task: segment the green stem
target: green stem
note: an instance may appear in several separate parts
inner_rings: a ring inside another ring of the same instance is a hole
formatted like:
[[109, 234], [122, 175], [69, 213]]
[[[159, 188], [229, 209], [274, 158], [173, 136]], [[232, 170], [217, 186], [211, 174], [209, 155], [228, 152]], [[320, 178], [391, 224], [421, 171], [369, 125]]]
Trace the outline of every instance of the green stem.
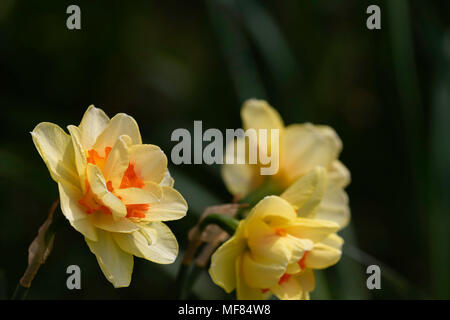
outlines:
[[178, 292], [177, 293], [177, 299], [181, 300], [185, 300], [190, 298], [190, 294], [193, 286], [196, 280], [203, 270], [203, 268], [194, 264], [188, 264], [182, 263], [180, 267], [177, 279]]
[[186, 279], [186, 285], [185, 298], [189, 298], [189, 293], [191, 292], [195, 282], [200, 275], [204, 269], [204, 268], [201, 267], [195, 264], [193, 264], [190, 269], [189, 272], [190, 272], [188, 277]]
[[14, 292], [11, 298], [11, 300], [25, 300], [28, 294], [29, 290], [29, 288], [23, 286], [19, 283], [18, 283]]
[[191, 264], [186, 263], [182, 262], [179, 269], [176, 281], [177, 289], [177, 299], [183, 300], [187, 299], [189, 291], [188, 288], [188, 281], [189, 275], [191, 271]]

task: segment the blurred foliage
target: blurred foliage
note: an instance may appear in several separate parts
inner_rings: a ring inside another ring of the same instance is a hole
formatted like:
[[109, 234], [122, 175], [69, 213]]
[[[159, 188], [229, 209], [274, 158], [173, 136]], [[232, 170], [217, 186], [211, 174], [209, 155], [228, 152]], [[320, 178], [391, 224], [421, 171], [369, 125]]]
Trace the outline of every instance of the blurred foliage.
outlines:
[[[160, 145], [169, 156], [174, 143], [170, 142], [171, 131], [181, 127], [193, 130], [193, 120], [202, 120], [204, 128], [237, 128], [241, 126], [239, 111], [242, 101], [250, 97], [265, 98], [278, 109], [287, 123], [308, 121], [333, 126], [345, 143], [341, 159], [352, 171], [352, 183], [348, 189], [352, 211], [352, 225], [342, 233], [346, 239], [345, 255], [338, 265], [318, 274], [314, 297], [335, 299], [450, 298], [450, 276], [447, 269], [450, 262], [450, 170], [450, 34], [449, 21], [450, 5], [449, 1], [391, 0], [301, 1], [215, 0], [193, 1], [77, 1], [82, 13], [82, 30], [69, 32], [66, 27], [66, 8], [74, 1], [58, 0], [1, 0], [0, 5], [0, 102], [2, 113], [0, 155], [0, 298], [8, 298], [26, 267], [27, 248], [45, 219], [49, 206], [58, 196], [57, 189], [33, 145], [29, 132], [41, 121], [51, 121], [63, 127], [78, 123], [89, 103], [101, 107], [110, 115], [124, 111], [137, 119], [145, 142]], [[56, 236], [54, 251], [33, 282], [30, 299], [78, 299], [101, 298], [122, 299], [175, 298], [174, 281], [180, 258], [174, 265], [160, 266], [136, 258], [132, 284], [129, 288], [116, 290], [105, 279], [82, 237], [67, 225]], [[190, 210], [186, 219], [169, 223], [184, 249], [187, 233], [206, 206], [230, 201], [231, 197], [220, 180], [220, 167], [203, 165], [170, 165], [177, 187], [189, 202]], [[193, 288], [192, 298], [220, 298], [229, 297], [203, 273]], [[382, 290], [370, 291], [366, 288], [366, 266], [382, 260]], [[82, 291], [66, 289], [66, 267], [71, 264], [80, 265], [82, 272]], [[378, 3], [382, 12], [382, 30], [369, 31], [366, 27], [366, 7]]]

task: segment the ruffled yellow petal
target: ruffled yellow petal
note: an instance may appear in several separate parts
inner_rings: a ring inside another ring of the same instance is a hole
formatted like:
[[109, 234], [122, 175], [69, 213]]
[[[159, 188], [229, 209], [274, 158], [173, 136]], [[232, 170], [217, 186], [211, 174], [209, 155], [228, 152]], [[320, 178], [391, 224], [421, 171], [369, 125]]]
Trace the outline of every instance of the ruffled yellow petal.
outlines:
[[286, 267], [286, 271], [284, 271], [288, 274], [295, 274], [301, 271], [301, 268], [298, 262], [298, 261], [291, 263]]
[[250, 224], [252, 223], [253, 219], [259, 219], [263, 220], [269, 224], [270, 226], [274, 227], [280, 224], [284, 224], [292, 220], [296, 219], [297, 215], [292, 206], [285, 200], [279, 197], [275, 196], [267, 196], [256, 205], [250, 212], [246, 219], [247, 223]]
[[[241, 115], [244, 129], [255, 129], [257, 136], [259, 155], [265, 155], [270, 154], [273, 161], [278, 161], [276, 166], [278, 169], [279, 161], [280, 141], [282, 137], [284, 126], [283, 121], [278, 112], [265, 101], [261, 100], [251, 99], [245, 102], [241, 111]], [[267, 159], [263, 159], [259, 156], [258, 163], [265, 167]], [[278, 130], [277, 134], [272, 130]]]
[[255, 172], [252, 166], [244, 164], [224, 164], [221, 169], [221, 174], [224, 182], [228, 190], [231, 194], [236, 195], [242, 197], [248, 194], [253, 188], [254, 180], [256, 179]]
[[37, 125], [31, 133], [33, 141], [38, 151], [45, 163], [53, 179], [57, 182], [63, 179], [75, 185], [78, 185], [79, 181], [75, 163], [75, 158], [72, 140], [60, 127], [52, 123], [44, 122]]
[[159, 183], [164, 177], [167, 170], [167, 158], [163, 151], [157, 146], [147, 144], [149, 145], [135, 145], [130, 148], [130, 162], [135, 164], [135, 170], [138, 175], [143, 181], [144, 183], [153, 182]]
[[[227, 188], [233, 195], [237, 195], [243, 197], [264, 181], [258, 170], [258, 166], [256, 164], [250, 164], [249, 158], [248, 147], [249, 144], [245, 138], [240, 137], [226, 145], [224, 165], [223, 164], [221, 171], [222, 177]], [[254, 161], [258, 161], [257, 157]]]
[[130, 254], [123, 251], [114, 241], [111, 233], [99, 230], [98, 231], [98, 241], [92, 241], [86, 238], [86, 241], [92, 253], [96, 255], [97, 260], [106, 278], [113, 284], [115, 288], [126, 287], [130, 285], [133, 266], [133, 256]]
[[81, 133], [78, 127], [71, 125], [70, 124], [67, 128], [69, 131], [71, 137], [74, 150], [75, 160], [76, 167], [79, 178], [81, 188], [84, 193], [85, 191], [85, 180], [87, 160], [86, 159], [86, 155], [81, 142]]
[[60, 199], [60, 204], [61, 210], [70, 223], [77, 231], [81, 233], [87, 238], [93, 241], [97, 241], [98, 238], [96, 229], [88, 219], [88, 216], [83, 210], [78, 203], [78, 201], [82, 196], [82, 192], [80, 188], [76, 187], [71, 184], [61, 180], [58, 184]]
[[128, 148], [131, 143], [131, 139], [127, 136], [123, 135], [118, 138], [111, 150], [105, 163], [103, 171], [104, 176], [107, 181], [111, 181], [112, 185], [114, 189], [119, 188], [124, 174], [128, 167], [130, 162], [130, 157]]
[[242, 263], [242, 275], [245, 281], [250, 287], [255, 288], [269, 288], [276, 284], [284, 273], [286, 268], [286, 264], [272, 263], [264, 263], [256, 261], [251, 255], [248, 251], [243, 254]]
[[156, 263], [165, 264], [169, 264], [174, 262], [178, 254], [178, 244], [176, 238], [168, 227], [164, 224], [160, 222], [152, 222], [146, 225], [141, 225], [140, 229], [130, 234], [113, 234], [115, 240], [122, 250], [134, 255]]
[[177, 220], [183, 218], [186, 214], [188, 207], [187, 203], [183, 197], [179, 192], [172, 188], [163, 186], [161, 187], [162, 195], [160, 199], [156, 202], [151, 203], [148, 210], [147, 209], [145, 220], [152, 221], [166, 221]]
[[296, 208], [298, 215], [304, 217], [313, 217], [321, 201], [325, 191], [326, 179], [326, 170], [322, 167], [315, 167], [292, 185], [280, 196]]
[[339, 137], [333, 128], [330, 127], [325, 125], [315, 125], [315, 127], [322, 135], [322, 136], [331, 141], [332, 141], [333, 147], [335, 151], [335, 158], [337, 158], [342, 150], [343, 146], [341, 139]]
[[211, 264], [209, 269], [209, 273], [214, 283], [223, 288], [228, 293], [234, 290], [236, 286], [237, 277], [236, 276], [236, 263], [245, 248], [245, 240], [239, 235], [243, 232], [239, 230], [242, 226], [239, 226], [235, 236], [232, 237], [220, 246], [211, 257]]
[[87, 218], [87, 214], [85, 212], [78, 203], [78, 200], [82, 198], [82, 192], [79, 187], [77, 187], [72, 184], [68, 183], [64, 181], [58, 182], [58, 186], [60, 197], [60, 203], [61, 209], [66, 218], [70, 221], [78, 220]]
[[334, 160], [328, 170], [327, 175], [328, 175], [327, 179], [328, 179], [327, 185], [333, 187], [337, 187], [344, 188], [350, 184], [351, 178], [350, 172], [344, 164], [338, 160]]
[[245, 130], [250, 128], [259, 129], [278, 129], [282, 130], [284, 126], [283, 121], [279, 113], [264, 100], [250, 99], [245, 102], [241, 110], [241, 117], [243, 122], [243, 126]]
[[164, 187], [173, 188], [169, 186], [164, 186], [164, 185], [151, 182], [147, 182], [142, 189], [143, 190], [150, 192], [160, 201], [163, 195], [163, 187]]
[[344, 243], [344, 239], [338, 235], [334, 233], [321, 241], [321, 243], [334, 248], [338, 250], [341, 250]]
[[277, 296], [280, 300], [301, 300], [303, 296], [304, 292], [304, 291], [301, 285], [297, 280], [295, 277], [290, 277], [290, 279], [274, 286], [270, 288], [271, 292]]
[[307, 269], [297, 274], [291, 276], [286, 280], [279, 283], [271, 288], [270, 289], [279, 299], [284, 300], [309, 300], [309, 292], [313, 291], [315, 286], [315, 279], [314, 274], [311, 270]]
[[81, 139], [81, 144], [85, 150], [90, 150], [93, 146], [98, 136], [102, 133], [109, 123], [110, 119], [102, 110], [91, 105], [88, 108], [83, 117], [79, 127]]
[[174, 180], [170, 174], [169, 170], [166, 170], [164, 174], [163, 178], [159, 184], [162, 186], [174, 187]]
[[341, 187], [329, 188], [327, 187], [324, 194], [323, 198], [316, 213], [315, 218], [318, 219], [327, 220], [335, 222], [338, 224], [340, 229], [344, 228], [350, 221], [350, 209], [348, 203], [348, 197], [345, 191]]
[[[303, 292], [311, 292], [314, 290], [315, 286], [315, 278], [314, 273], [311, 269], [307, 269], [294, 276], [297, 281], [301, 285]], [[304, 297], [301, 298], [304, 299]]]
[[314, 242], [319, 242], [326, 238], [330, 235], [338, 230], [339, 226], [334, 222], [325, 220], [321, 220], [304, 218], [298, 218], [294, 222], [278, 227], [284, 230], [289, 234], [295, 237], [304, 239], [308, 239]]
[[88, 218], [87, 218], [85, 219], [84, 219], [69, 221], [72, 227], [79, 232], [86, 238], [84, 239], [88, 239], [92, 241], [98, 241], [97, 230], [92, 224]]
[[104, 130], [98, 137], [93, 147], [96, 151], [102, 152], [107, 147], [112, 147], [120, 136], [125, 135], [130, 137], [133, 145], [136, 144], [142, 144], [142, 141], [138, 126], [135, 120], [131, 116], [121, 113], [119, 113], [112, 118], [108, 125]]
[[280, 165], [282, 174], [288, 185], [292, 184], [300, 177], [319, 165], [327, 169], [337, 157], [341, 149], [342, 145], [337, 135], [331, 128], [317, 126], [307, 123], [305, 124], [293, 124], [285, 128], [282, 141]]
[[242, 256], [238, 256], [233, 262], [235, 269], [235, 274], [236, 298], [239, 300], [263, 300], [269, 297], [270, 293], [264, 294], [261, 289], [256, 288], [252, 288], [247, 285], [242, 274]]
[[305, 259], [305, 265], [307, 268], [318, 269], [323, 269], [331, 266], [337, 263], [341, 256], [341, 251], [332, 247], [325, 245], [322, 243], [316, 243], [311, 251], [307, 255]]
[[246, 230], [246, 234], [248, 238], [248, 244], [253, 256], [259, 261], [267, 263], [276, 263], [284, 266], [285, 267], [290, 263], [298, 261], [302, 257], [305, 252], [313, 247], [313, 242], [307, 239], [302, 239], [296, 238], [288, 234], [284, 235], [279, 235], [276, 229], [269, 227], [266, 223], [258, 219], [256, 219], [245, 225]]
[[288, 264], [295, 262], [297, 262], [303, 257], [306, 252], [306, 251], [310, 251], [313, 247], [313, 242], [309, 239], [302, 239], [294, 237], [289, 234], [286, 234], [288, 235], [282, 238], [285, 243], [285, 246], [290, 250], [291, 254], [289, 261], [288, 259]]
[[99, 212], [97, 212], [89, 215], [89, 220], [91, 224], [100, 229], [111, 232], [122, 233], [130, 233], [139, 229], [138, 225], [134, 223], [129, 219], [121, 217], [122, 218], [115, 218], [111, 215], [106, 214]]
[[145, 204], [156, 203], [160, 200], [154, 193], [148, 190], [137, 188], [127, 188], [123, 189], [119, 189], [115, 190], [116, 196], [120, 197], [122, 201], [125, 205], [140, 204]]

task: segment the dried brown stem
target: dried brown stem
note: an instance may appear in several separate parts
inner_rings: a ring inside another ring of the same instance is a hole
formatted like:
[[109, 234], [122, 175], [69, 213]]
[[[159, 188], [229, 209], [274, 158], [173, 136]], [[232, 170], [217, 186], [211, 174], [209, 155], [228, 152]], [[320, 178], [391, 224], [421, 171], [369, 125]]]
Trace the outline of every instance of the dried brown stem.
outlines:
[[28, 252], [28, 266], [19, 282], [22, 287], [29, 288], [41, 265], [44, 264], [50, 253], [53, 247], [55, 232], [54, 217], [54, 213], [60, 200], [56, 200], [50, 208], [48, 216], [45, 221], [39, 229], [38, 234], [32, 242], [29, 247]]

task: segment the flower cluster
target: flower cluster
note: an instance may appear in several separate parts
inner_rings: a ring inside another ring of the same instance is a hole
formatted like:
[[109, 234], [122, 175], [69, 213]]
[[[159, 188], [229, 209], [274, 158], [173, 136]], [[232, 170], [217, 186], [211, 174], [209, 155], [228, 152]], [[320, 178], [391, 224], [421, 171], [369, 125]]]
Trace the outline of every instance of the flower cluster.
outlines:
[[[312, 270], [326, 268], [338, 262], [340, 258], [343, 239], [335, 233], [349, 223], [350, 215], [347, 195], [343, 189], [350, 183], [350, 171], [337, 159], [343, 145], [334, 130], [326, 126], [317, 126], [310, 124], [294, 124], [285, 127], [279, 114], [263, 100], [249, 100], [243, 105], [242, 114], [244, 129], [280, 129], [279, 147], [270, 149], [279, 151], [279, 170], [276, 175], [269, 177], [259, 175], [259, 168], [264, 164], [227, 164], [223, 166], [222, 174], [229, 191], [238, 197], [244, 197], [269, 182], [277, 184], [280, 190], [280, 196], [269, 194], [254, 206], [246, 218], [241, 221], [235, 234], [213, 254], [209, 272], [214, 282], [228, 292], [236, 289], [237, 299], [264, 299], [273, 294], [282, 299], [309, 299], [309, 294], [314, 288], [314, 275]], [[250, 143], [243, 138], [234, 143]]]
[[[308, 299], [315, 286], [314, 270], [328, 268], [340, 260], [343, 239], [336, 234], [350, 222], [350, 211], [345, 187], [350, 183], [350, 173], [338, 159], [343, 144], [331, 127], [306, 124], [285, 125], [276, 110], [262, 100], [247, 100], [242, 109], [243, 129], [268, 130], [279, 129], [279, 140], [270, 142], [255, 140], [240, 138], [232, 142], [257, 151], [265, 147], [278, 162], [278, 173], [269, 177], [260, 174], [263, 163], [225, 164], [222, 168], [223, 179], [229, 191], [238, 199], [248, 199], [257, 193], [246, 217], [240, 221], [234, 234], [216, 250], [212, 257], [209, 272], [213, 281], [227, 292], [236, 291], [237, 299], [265, 299], [273, 295], [281, 299]], [[161, 149], [155, 145], [143, 144], [137, 123], [133, 118], [125, 114], [118, 114], [110, 120], [101, 109], [90, 106], [86, 112], [79, 126], [68, 125], [69, 134], [53, 123], [40, 123], [32, 132], [32, 138], [52, 177], [58, 184], [62, 212], [73, 227], [83, 235], [90, 249], [94, 253], [105, 276], [116, 288], [130, 285], [134, 256], [163, 264], [173, 263], [178, 254], [178, 243], [171, 231], [163, 222], [183, 218], [187, 211], [187, 202], [173, 187], [174, 182], [167, 168], [167, 158]]]

